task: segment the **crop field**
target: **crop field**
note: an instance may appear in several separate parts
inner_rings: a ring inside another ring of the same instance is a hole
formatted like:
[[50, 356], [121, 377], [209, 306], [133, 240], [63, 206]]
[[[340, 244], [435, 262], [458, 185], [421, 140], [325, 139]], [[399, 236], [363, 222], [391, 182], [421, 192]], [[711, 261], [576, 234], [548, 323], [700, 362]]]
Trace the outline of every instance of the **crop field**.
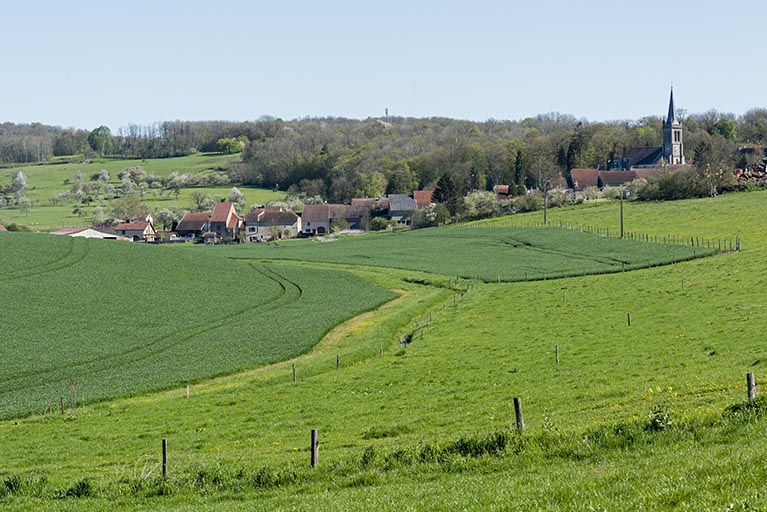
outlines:
[[182, 251], [171, 251], [158, 247], [42, 235], [5, 233], [0, 236], [0, 258], [4, 271], [0, 277], [0, 308], [3, 312], [3, 328], [0, 332], [0, 350], [5, 355], [0, 370], [0, 417], [9, 417], [59, 407], [61, 398], [69, 402], [85, 402], [165, 388], [286, 359], [307, 351], [332, 326], [355, 314], [372, 308], [395, 296], [389, 292], [369, 286], [345, 272], [270, 265], [255, 265]]
[[[375, 266], [363, 257], [350, 261], [274, 263], [269, 251], [303, 250], [303, 241], [253, 247], [213, 248], [157, 247], [176, 258], [237, 258], [231, 265], [249, 265], [259, 258], [281, 275], [343, 267], [359, 278], [325, 298], [337, 302], [360, 282], [398, 291], [398, 298], [341, 325], [305, 354], [254, 370], [195, 383], [187, 400], [184, 386], [70, 409], [0, 422], [4, 466], [0, 468], [0, 505], [11, 509], [300, 510], [765, 510], [767, 398], [746, 402], [745, 373], [753, 372], [759, 385], [767, 379], [766, 240], [762, 221], [767, 192], [754, 192], [693, 201], [626, 205], [627, 229], [659, 236], [742, 238], [742, 251], [632, 271], [523, 282], [454, 280], [457, 250], [435, 250], [430, 257], [448, 270], [429, 273]], [[604, 202], [549, 211], [550, 220], [615, 229], [617, 204]], [[309, 429], [320, 430], [320, 467], [309, 468]], [[525, 433], [516, 432], [512, 398], [522, 398]], [[169, 440], [168, 477], [160, 475], [160, 439]], [[513, 217], [522, 224], [539, 217], [538, 213]], [[398, 340], [411, 333], [411, 343], [402, 347]], [[42, 255], [34, 264], [39, 267], [50, 264]], [[297, 383], [291, 379], [291, 365], [298, 369]], [[344, 240], [315, 246], [339, 246]]]
[[[122, 184], [117, 175], [127, 167], [140, 166], [149, 174], [165, 177], [173, 172], [184, 173], [196, 173], [221, 168], [239, 156], [212, 154], [197, 154], [191, 156], [174, 158], [139, 160], [113, 159], [94, 159], [79, 163], [66, 163], [0, 168], [0, 187], [10, 184], [18, 171], [23, 171], [27, 179], [27, 195], [32, 203], [30, 212], [23, 212], [16, 208], [0, 208], [0, 223], [6, 224], [13, 223], [26, 226], [33, 230], [49, 231], [64, 226], [75, 226], [86, 225], [91, 222], [93, 206], [109, 207], [109, 202], [95, 203], [84, 209], [85, 217], [73, 213], [73, 204], [52, 204], [50, 199], [53, 194], [64, 192], [70, 187], [64, 181], [73, 179], [75, 172], [82, 171], [87, 182], [91, 175], [105, 169], [111, 174], [110, 184], [118, 187]], [[213, 195], [227, 196], [232, 186], [225, 187], [191, 188], [181, 189], [178, 198], [174, 195], [159, 197], [149, 190], [143, 200], [153, 211], [174, 206], [188, 208], [192, 205], [191, 194], [195, 191]], [[239, 187], [248, 204], [261, 204], [273, 199], [283, 199], [285, 194], [253, 187]]]
[[301, 240], [284, 243], [248, 245], [221, 249], [232, 258], [251, 258], [277, 260], [290, 260], [384, 267], [434, 273], [449, 276], [493, 282], [521, 281], [616, 272], [667, 264], [712, 254], [717, 250], [618, 239], [557, 228], [517, 228], [439, 228], [342, 238], [332, 241]]

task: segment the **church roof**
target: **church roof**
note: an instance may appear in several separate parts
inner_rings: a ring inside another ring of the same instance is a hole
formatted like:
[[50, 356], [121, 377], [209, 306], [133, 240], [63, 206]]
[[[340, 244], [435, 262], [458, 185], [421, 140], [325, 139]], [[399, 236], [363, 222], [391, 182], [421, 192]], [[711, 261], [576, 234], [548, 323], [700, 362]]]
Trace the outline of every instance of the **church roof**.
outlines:
[[662, 153], [662, 147], [654, 147], [632, 148], [626, 151], [623, 156], [623, 160], [628, 164], [623, 166], [627, 168], [637, 166], [651, 166], [656, 164], [660, 160]]

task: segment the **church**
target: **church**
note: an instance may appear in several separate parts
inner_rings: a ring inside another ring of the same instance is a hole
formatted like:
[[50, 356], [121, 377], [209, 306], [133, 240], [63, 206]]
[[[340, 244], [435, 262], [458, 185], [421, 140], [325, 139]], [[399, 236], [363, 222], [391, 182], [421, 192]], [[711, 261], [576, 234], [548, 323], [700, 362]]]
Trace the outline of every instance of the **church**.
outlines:
[[633, 148], [628, 150], [620, 161], [614, 161], [611, 170], [627, 170], [659, 167], [663, 164], [672, 165], [685, 165], [682, 126], [676, 115], [674, 103], [673, 88], [671, 89], [668, 112], [662, 128], [662, 146], [656, 147]]

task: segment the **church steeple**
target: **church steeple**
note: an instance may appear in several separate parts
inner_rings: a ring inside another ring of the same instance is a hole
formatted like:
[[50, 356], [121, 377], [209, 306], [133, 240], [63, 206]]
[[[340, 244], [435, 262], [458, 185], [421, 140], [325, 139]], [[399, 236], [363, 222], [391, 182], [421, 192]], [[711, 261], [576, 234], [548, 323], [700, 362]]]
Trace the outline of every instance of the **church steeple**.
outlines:
[[666, 121], [666, 124], [678, 124], [676, 117], [674, 103], [673, 90], [673, 86], [671, 89], [670, 96], [668, 113]]
[[678, 164], [685, 165], [682, 131], [682, 126], [677, 118], [674, 103], [673, 86], [671, 90], [667, 117], [662, 127], [663, 135], [663, 139], [662, 154], [665, 161], [669, 164], [678, 165]]

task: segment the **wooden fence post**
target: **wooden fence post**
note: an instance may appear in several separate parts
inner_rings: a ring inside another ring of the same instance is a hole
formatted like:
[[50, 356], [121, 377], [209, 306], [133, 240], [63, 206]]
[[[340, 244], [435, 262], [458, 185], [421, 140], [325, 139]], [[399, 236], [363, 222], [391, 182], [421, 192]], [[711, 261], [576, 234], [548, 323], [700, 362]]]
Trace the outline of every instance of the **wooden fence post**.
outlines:
[[311, 467], [315, 469], [318, 465], [319, 442], [318, 437], [318, 429], [311, 429]]
[[555, 359], [557, 366], [559, 363], [559, 349], [558, 345], [559, 344], [555, 345]]
[[631, 320], [630, 313], [627, 313], [627, 326], [630, 327], [631, 325]]
[[755, 381], [753, 372], [748, 372], [746, 378], [747, 376], [747, 390], [748, 400], [753, 400], [756, 396]]
[[338, 370], [340, 365], [340, 355], [337, 355], [336, 360], [336, 370]]
[[515, 412], [516, 427], [519, 432], [524, 432], [524, 422], [521, 403], [521, 399], [516, 396], [513, 400]]
[[295, 364], [292, 364], [293, 383], [295, 384], [297, 381], [297, 375], [296, 368]]
[[163, 478], [165, 478], [167, 473], [167, 439], [163, 437], [162, 442], [162, 474]]

